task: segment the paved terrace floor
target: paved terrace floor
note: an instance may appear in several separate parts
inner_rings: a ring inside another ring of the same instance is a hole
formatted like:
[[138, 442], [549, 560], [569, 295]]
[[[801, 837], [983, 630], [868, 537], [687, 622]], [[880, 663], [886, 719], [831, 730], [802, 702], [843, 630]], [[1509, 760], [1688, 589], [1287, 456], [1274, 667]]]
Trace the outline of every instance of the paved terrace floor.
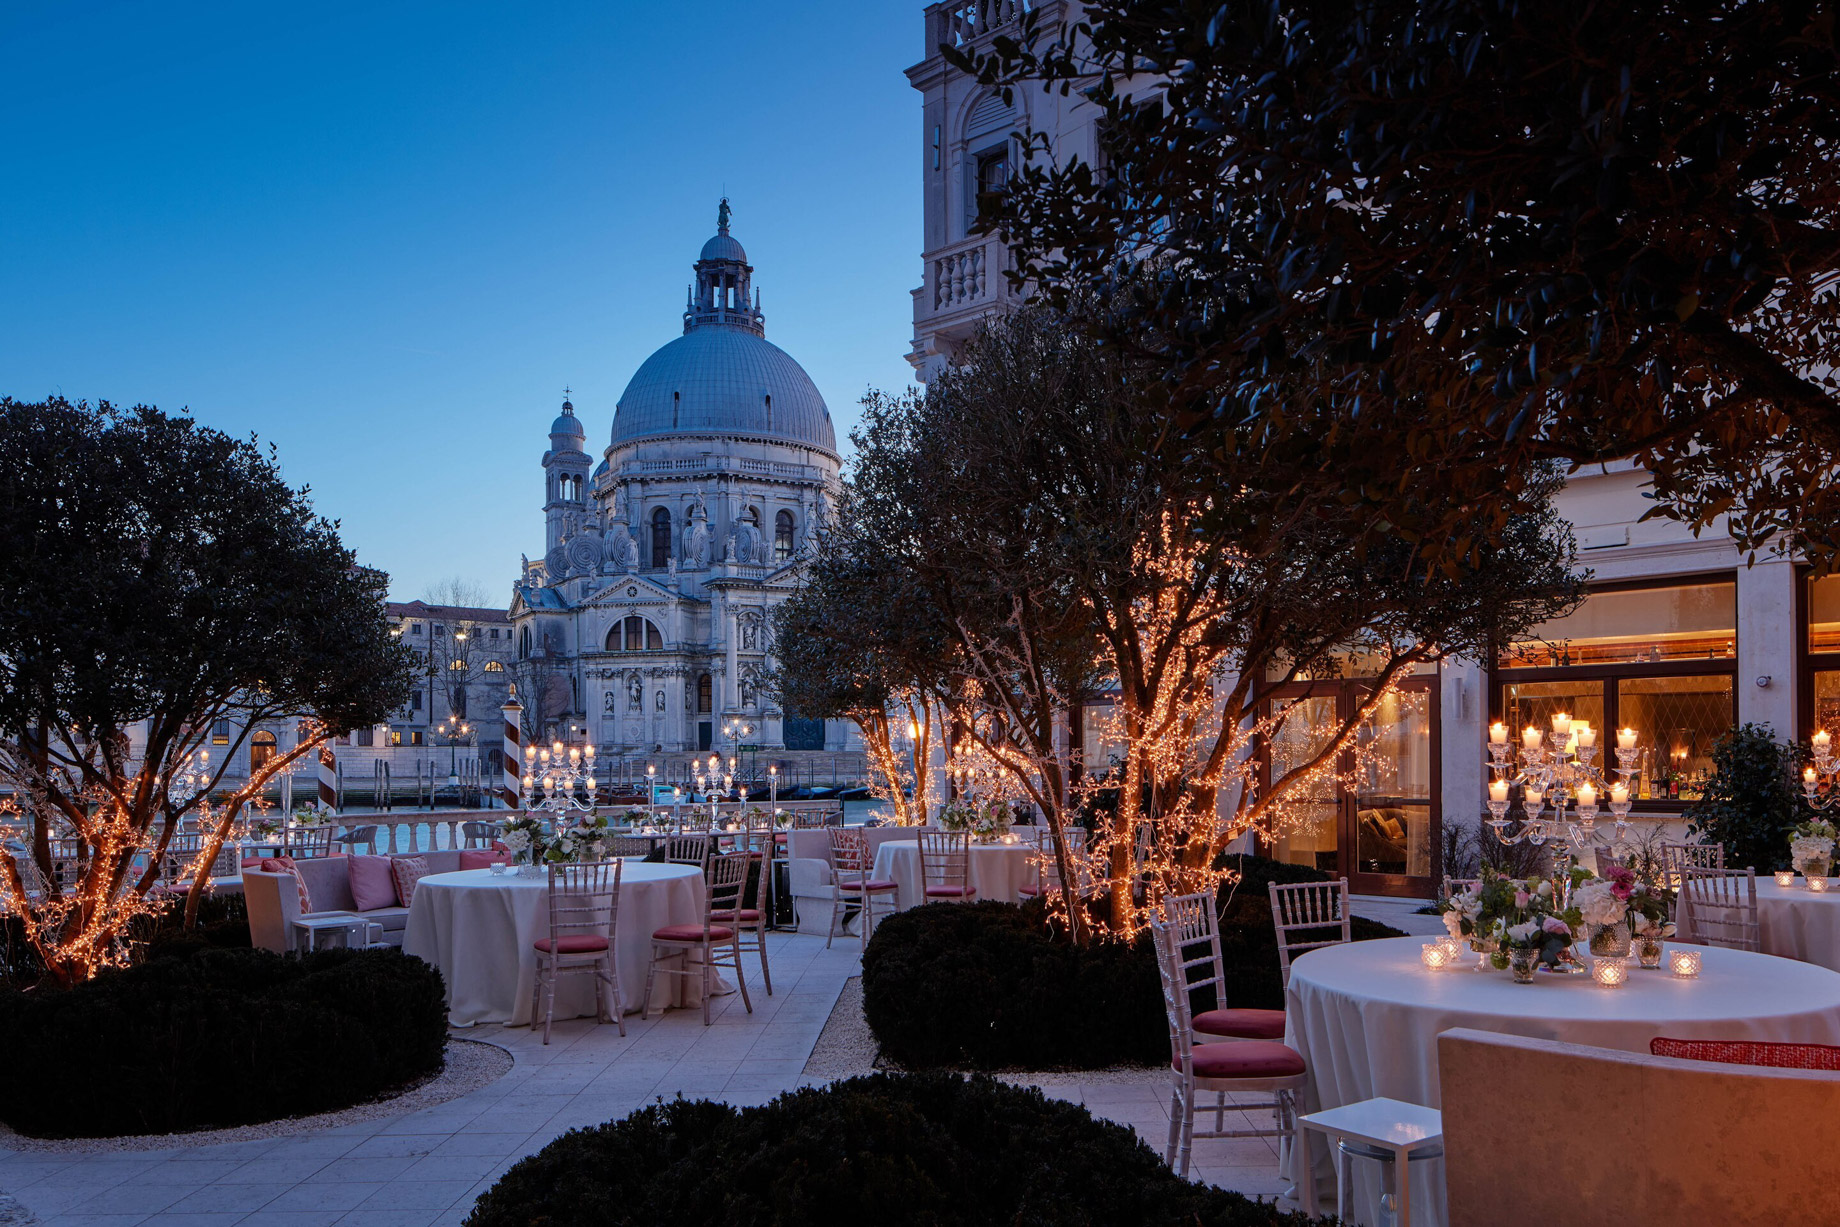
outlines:
[[[755, 1012], [747, 1014], [737, 993], [718, 998], [713, 1026], [703, 1027], [699, 1010], [675, 1010], [645, 1021], [629, 1016], [626, 1036], [586, 1018], [557, 1024], [548, 1048], [530, 1028], [479, 1026], [455, 1035], [501, 1045], [513, 1054], [515, 1067], [495, 1084], [433, 1108], [344, 1127], [273, 1139], [153, 1151], [60, 1155], [0, 1150], [0, 1185], [30, 1216], [0, 1220], [52, 1227], [133, 1227], [159, 1225], [297, 1227], [415, 1227], [461, 1223], [479, 1195], [514, 1163], [570, 1129], [618, 1118], [663, 1096], [709, 1097], [741, 1106], [763, 1103], [786, 1090], [827, 1080], [804, 1075], [805, 1065], [846, 980], [860, 971], [858, 944], [840, 940], [828, 951], [819, 937], [775, 933], [768, 939], [777, 995], [769, 999], [750, 975]], [[1014, 1078], [1136, 1129], [1159, 1154], [1167, 1138], [1167, 1083], [1162, 1078], [1099, 1073]], [[1271, 1197], [1279, 1193], [1275, 1146], [1266, 1139], [1197, 1140], [1191, 1176], [1250, 1194]], [[1402, 928], [1410, 909], [1372, 906], [1357, 909]], [[1263, 1127], [1271, 1117], [1261, 1112], [1242, 1127]], [[1439, 929], [1435, 916], [1412, 921]]]

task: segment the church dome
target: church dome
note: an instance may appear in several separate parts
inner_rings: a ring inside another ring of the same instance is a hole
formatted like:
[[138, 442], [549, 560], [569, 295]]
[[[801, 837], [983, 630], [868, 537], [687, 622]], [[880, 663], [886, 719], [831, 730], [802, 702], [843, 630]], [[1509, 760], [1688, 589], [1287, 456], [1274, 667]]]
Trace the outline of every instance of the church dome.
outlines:
[[697, 326], [656, 351], [635, 373], [617, 404], [612, 433], [613, 446], [647, 438], [679, 434], [767, 437], [813, 446], [835, 456], [836, 436], [827, 408], [814, 382], [794, 359], [760, 335], [743, 327], [706, 324]]
[[748, 260], [745, 251], [741, 244], [723, 229], [705, 243], [700, 254], [701, 261], [727, 260], [745, 264]]

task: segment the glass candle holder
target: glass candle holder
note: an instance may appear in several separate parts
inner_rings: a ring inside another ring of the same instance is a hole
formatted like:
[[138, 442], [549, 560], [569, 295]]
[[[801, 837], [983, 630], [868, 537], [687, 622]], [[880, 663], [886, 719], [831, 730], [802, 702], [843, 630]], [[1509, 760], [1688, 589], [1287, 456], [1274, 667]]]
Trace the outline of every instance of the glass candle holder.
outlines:
[[1828, 879], [1824, 877], [1810, 877], [1806, 879], [1807, 889], [1818, 894], [1827, 891], [1828, 887]]
[[1595, 960], [1592, 966], [1592, 975], [1595, 982], [1600, 986], [1608, 988], [1620, 988], [1626, 983], [1628, 976], [1626, 961], [1619, 957], [1603, 957]]
[[1795, 875], [1793, 870], [1777, 870], [1774, 875], [1775, 884], [1781, 887], [1787, 887], [1793, 885]]
[[1421, 950], [1421, 963], [1429, 970], [1440, 970], [1449, 965], [1450, 959], [1449, 950], [1442, 940], [1423, 943]]
[[1676, 949], [1669, 952], [1668, 961], [1670, 973], [1674, 978], [1690, 979], [1699, 978], [1702, 964], [1701, 952], [1696, 949]]

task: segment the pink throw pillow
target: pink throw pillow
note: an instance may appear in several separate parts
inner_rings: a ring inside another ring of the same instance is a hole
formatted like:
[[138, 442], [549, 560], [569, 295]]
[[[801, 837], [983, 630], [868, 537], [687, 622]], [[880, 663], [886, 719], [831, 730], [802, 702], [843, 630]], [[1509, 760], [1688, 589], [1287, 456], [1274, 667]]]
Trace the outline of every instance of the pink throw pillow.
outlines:
[[262, 872], [291, 874], [296, 886], [299, 911], [304, 914], [313, 911], [307, 885], [292, 857], [282, 856], [261, 860], [259, 868]]
[[392, 858], [391, 868], [399, 906], [410, 907], [416, 884], [420, 878], [427, 875], [429, 870], [426, 858], [417, 856]]
[[492, 850], [509, 855], [511, 851], [510, 846], [501, 839], [493, 839], [491, 846]]
[[481, 869], [495, 863], [509, 864], [509, 853], [488, 849], [468, 849], [459, 852], [459, 868], [464, 871]]
[[392, 870], [391, 857], [376, 855], [351, 855], [349, 859], [350, 887], [356, 911], [362, 912], [396, 906], [397, 890]]

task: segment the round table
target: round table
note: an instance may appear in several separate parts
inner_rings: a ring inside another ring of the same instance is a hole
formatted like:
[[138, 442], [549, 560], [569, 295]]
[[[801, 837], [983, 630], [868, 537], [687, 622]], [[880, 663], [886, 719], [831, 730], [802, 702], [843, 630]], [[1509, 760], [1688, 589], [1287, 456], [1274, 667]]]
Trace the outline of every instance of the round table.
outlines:
[[1755, 882], [1762, 949], [1765, 953], [1814, 964], [1840, 972], [1840, 889], [1830, 880], [1828, 891], [1820, 893], [1810, 892], [1799, 875], [1792, 886], [1780, 887], [1771, 876], [1759, 876]]
[[[548, 934], [547, 873], [528, 876], [480, 869], [425, 876], [415, 886], [402, 949], [438, 967], [444, 976], [451, 1023], [458, 1025], [492, 1022], [529, 1024], [536, 963], [533, 941]], [[704, 876], [698, 867], [626, 860], [623, 867], [614, 951], [623, 1011], [640, 1011], [653, 931], [670, 924], [701, 924], [705, 902]], [[567, 975], [557, 982], [554, 1016], [559, 1019], [595, 1015], [594, 983], [588, 975]], [[700, 989], [693, 977], [660, 977], [653, 998], [668, 1006], [700, 1006]]]
[[[1840, 974], [1814, 965], [1760, 954], [1700, 946], [1704, 967], [1698, 980], [1676, 980], [1664, 970], [1630, 969], [1628, 984], [1618, 990], [1598, 987], [1589, 975], [1561, 976], [1540, 972], [1532, 985], [1515, 984], [1507, 971], [1475, 973], [1468, 951], [1460, 969], [1431, 972], [1419, 963], [1424, 937], [1405, 937], [1332, 946], [1308, 952], [1295, 962], [1286, 994], [1287, 1042], [1303, 1055], [1311, 1074], [1299, 1108], [1306, 1113], [1382, 1096], [1433, 1107], [1440, 1104], [1435, 1038], [1446, 1029], [1464, 1027], [1642, 1053], [1656, 1036], [1840, 1044]], [[1414, 1172], [1414, 1222], [1442, 1224], [1446, 1216], [1440, 1166]], [[1327, 1150], [1318, 1135], [1310, 1140], [1319, 1189], [1331, 1170]], [[1371, 1204], [1372, 1188], [1360, 1190], [1358, 1204]]]
[[[1021, 900], [1020, 887], [1037, 883], [1038, 873], [1034, 862], [1037, 846], [1032, 839], [1010, 844], [982, 844], [973, 842], [969, 845], [968, 882], [976, 891], [975, 899], [983, 901], [1017, 902]], [[885, 841], [876, 850], [871, 876], [877, 879], [897, 882], [896, 907], [903, 910], [924, 903], [918, 840]]]

